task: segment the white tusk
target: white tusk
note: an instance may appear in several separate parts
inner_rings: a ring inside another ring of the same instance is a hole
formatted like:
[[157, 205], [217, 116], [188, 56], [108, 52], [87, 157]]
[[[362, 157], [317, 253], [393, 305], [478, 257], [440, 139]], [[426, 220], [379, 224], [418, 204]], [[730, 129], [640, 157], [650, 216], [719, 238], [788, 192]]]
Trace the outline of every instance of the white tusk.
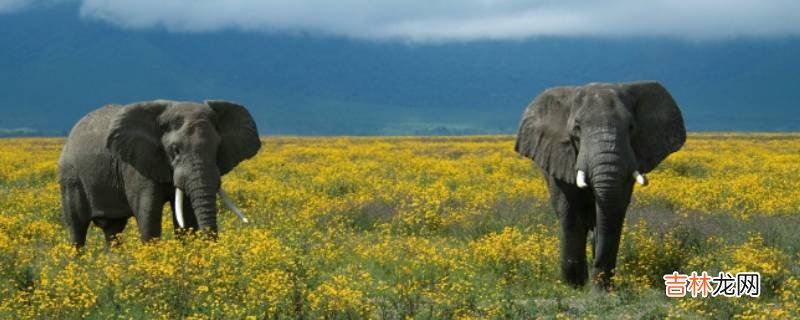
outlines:
[[637, 183], [638, 183], [643, 186], [646, 186], [648, 183], [648, 179], [644, 175], [637, 171], [634, 171], [633, 175]]
[[586, 182], [585, 172], [581, 170], [578, 170], [577, 172], [576, 179], [576, 183], [579, 188], [585, 188], [588, 186]]
[[249, 221], [244, 215], [241, 210], [237, 207], [229, 196], [224, 190], [225, 189], [220, 188], [219, 193], [225, 205], [239, 217], [243, 222], [244, 223], [249, 223]]
[[176, 219], [180, 228], [184, 228], [184, 219], [183, 208], [184, 196], [183, 191], [178, 188], [176, 188], [175, 195], [175, 201], [174, 203]]

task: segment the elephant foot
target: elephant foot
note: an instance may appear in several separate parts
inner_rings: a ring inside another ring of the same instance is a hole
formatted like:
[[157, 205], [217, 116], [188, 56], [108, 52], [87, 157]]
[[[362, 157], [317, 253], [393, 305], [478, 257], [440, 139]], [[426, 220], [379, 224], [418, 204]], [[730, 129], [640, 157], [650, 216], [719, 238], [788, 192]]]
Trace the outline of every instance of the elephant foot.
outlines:
[[597, 270], [593, 272], [593, 278], [592, 280], [594, 288], [598, 291], [606, 292], [610, 292], [613, 288], [613, 281], [612, 279], [613, 275], [613, 271], [597, 271]]
[[584, 286], [588, 278], [587, 265], [585, 261], [576, 260], [568, 259], [570, 260], [562, 261], [561, 267], [561, 275], [565, 282], [569, 285], [575, 288], [579, 288]]

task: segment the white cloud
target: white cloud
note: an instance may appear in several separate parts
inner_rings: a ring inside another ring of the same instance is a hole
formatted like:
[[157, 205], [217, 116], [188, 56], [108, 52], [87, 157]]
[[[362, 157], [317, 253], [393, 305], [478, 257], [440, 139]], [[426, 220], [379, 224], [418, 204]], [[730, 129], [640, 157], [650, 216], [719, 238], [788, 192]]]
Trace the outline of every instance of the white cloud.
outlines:
[[25, 0], [0, 0], [0, 13], [10, 12], [14, 12], [23, 9], [27, 5], [29, 1]]
[[24, 10], [33, 7], [43, 5], [51, 4], [62, 1], [60, 0], [0, 0], [0, 14], [7, 13], [12, 13]]
[[[366, 39], [395, 39], [417, 41], [434, 41], [492, 39], [516, 39], [538, 36], [668, 36], [684, 38], [722, 38], [734, 36], [775, 36], [800, 34], [800, 0], [610, 0], [606, 1], [586, 0], [382, 0], [281, 0], [81, 0], [81, 15], [86, 18], [100, 20], [125, 28], [140, 29], [159, 27], [175, 32], [202, 32], [226, 29], [273, 32], [292, 31], [333, 34]], [[4, 6], [17, 7], [44, 0], [0, 0], [0, 13]]]

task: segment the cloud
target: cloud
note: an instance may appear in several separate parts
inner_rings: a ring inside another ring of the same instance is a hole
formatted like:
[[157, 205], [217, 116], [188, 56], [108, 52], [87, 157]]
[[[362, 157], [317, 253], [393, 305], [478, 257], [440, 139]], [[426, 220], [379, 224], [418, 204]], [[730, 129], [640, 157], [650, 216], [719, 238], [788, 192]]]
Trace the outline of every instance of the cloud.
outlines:
[[22, 0], [0, 0], [0, 13], [15, 12], [23, 9], [32, 1]]
[[61, 0], [0, 0], [0, 14], [8, 13], [12, 13], [22, 11], [34, 7], [45, 5], [49, 5], [63, 1]]
[[[490, 39], [519, 39], [538, 36], [594, 36], [598, 37], [663, 36], [683, 38], [710, 38], [779, 36], [800, 34], [800, 0], [607, 0], [467, 0], [455, 1], [433, 0], [286, 0], [280, 1], [256, 0], [81, 0], [80, 13], [84, 18], [104, 21], [124, 28], [135, 29], [160, 28], [175, 32], [204, 32], [229, 29], [251, 31], [277, 32], [288, 31], [332, 34], [364, 39], [394, 39], [410, 41], [436, 41]], [[0, 0], [0, 12], [6, 3], [13, 7], [44, 0]]]

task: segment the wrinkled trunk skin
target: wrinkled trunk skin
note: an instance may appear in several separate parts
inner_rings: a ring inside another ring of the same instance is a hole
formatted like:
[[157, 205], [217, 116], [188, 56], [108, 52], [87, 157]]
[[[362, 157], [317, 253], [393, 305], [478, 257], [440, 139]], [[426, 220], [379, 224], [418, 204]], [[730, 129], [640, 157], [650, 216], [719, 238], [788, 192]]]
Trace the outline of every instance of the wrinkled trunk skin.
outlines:
[[217, 231], [217, 222], [216, 193], [216, 189], [208, 187], [203, 186], [194, 188], [189, 191], [191, 204], [197, 218], [200, 231], [207, 232], [211, 235], [215, 234]]
[[594, 189], [596, 197], [596, 223], [593, 244], [593, 265], [592, 278], [596, 286], [608, 290], [611, 285], [611, 278], [614, 272], [623, 224], [632, 189], [632, 185], [625, 179], [621, 179], [615, 174], [610, 174], [610, 171], [602, 171], [593, 177], [596, 181]]
[[217, 219], [216, 196], [218, 192], [220, 184], [220, 180], [218, 171], [215, 165], [209, 166], [202, 163], [196, 163], [185, 181], [185, 189], [189, 197], [190, 203], [198, 222], [199, 231], [212, 238], [216, 237], [217, 229]]
[[628, 157], [632, 156], [624, 145], [620, 145], [619, 136], [610, 132], [600, 132], [595, 138], [596, 145], [600, 148], [592, 157], [589, 165], [591, 172], [590, 178], [596, 202], [596, 223], [593, 241], [593, 262], [592, 278], [595, 286], [606, 290], [610, 289], [612, 276], [614, 272], [623, 224], [626, 212], [631, 196], [633, 184], [631, 174], [634, 169]]

